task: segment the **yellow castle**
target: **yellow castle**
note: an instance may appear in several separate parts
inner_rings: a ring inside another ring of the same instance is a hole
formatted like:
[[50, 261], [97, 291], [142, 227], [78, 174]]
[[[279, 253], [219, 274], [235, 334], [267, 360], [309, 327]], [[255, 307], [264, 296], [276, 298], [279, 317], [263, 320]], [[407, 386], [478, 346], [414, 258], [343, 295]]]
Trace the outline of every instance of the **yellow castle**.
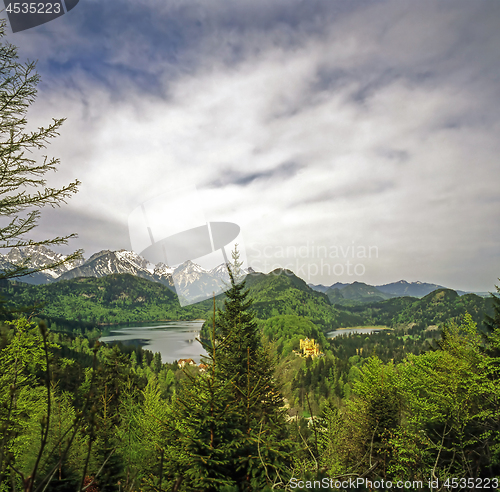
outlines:
[[303, 351], [303, 355], [306, 357], [315, 357], [320, 355], [320, 351], [318, 343], [317, 345], [314, 339], [312, 339], [306, 338], [305, 340], [301, 339], [300, 340], [300, 350]]

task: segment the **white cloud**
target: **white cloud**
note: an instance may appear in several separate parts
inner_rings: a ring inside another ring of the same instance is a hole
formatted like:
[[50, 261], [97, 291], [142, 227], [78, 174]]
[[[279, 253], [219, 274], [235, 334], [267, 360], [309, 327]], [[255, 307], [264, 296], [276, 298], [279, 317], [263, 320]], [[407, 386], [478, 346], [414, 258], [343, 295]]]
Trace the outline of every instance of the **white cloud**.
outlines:
[[[207, 7], [198, 7], [203, 23], [202, 43], [188, 46], [178, 59], [190, 62], [175, 69], [171, 59], [163, 59], [144, 31], [130, 56], [118, 45], [127, 42], [126, 36], [114, 40], [117, 52], [108, 58], [111, 63], [159, 75], [160, 88], [149, 92], [119, 71], [106, 73], [106, 83], [76, 67], [45, 87], [33, 112], [35, 122], [49, 115], [69, 116], [61, 136], [52, 148], [64, 163], [59, 182], [78, 176], [84, 184], [67, 209], [121, 224], [125, 244], [127, 215], [139, 202], [168, 189], [175, 177], [189, 172], [200, 187], [209, 220], [231, 220], [241, 225], [247, 243], [300, 246], [307, 242], [328, 245], [377, 245], [380, 256], [366, 260], [366, 274], [357, 280], [380, 284], [398, 279], [433, 281], [453, 287], [490, 289], [500, 267], [495, 251], [500, 239], [491, 229], [498, 225], [498, 134], [500, 119], [491, 98], [499, 92], [492, 75], [498, 76], [498, 35], [490, 18], [483, 27], [470, 25], [469, 18], [487, 18], [480, 8], [463, 3], [450, 10], [437, 3], [382, 2], [327, 19], [317, 32], [298, 29], [295, 39], [286, 27], [256, 16], [242, 39], [214, 1], [214, 12]], [[118, 240], [101, 230], [97, 238], [88, 227], [82, 241], [98, 250]], [[309, 282], [354, 281], [346, 276], [331, 279], [319, 276]], [[233, 44], [242, 46], [240, 57], [231, 57]], [[487, 238], [488, 253], [478, 249], [481, 238]], [[85, 45], [83, 40], [69, 36], [70, 43]]]

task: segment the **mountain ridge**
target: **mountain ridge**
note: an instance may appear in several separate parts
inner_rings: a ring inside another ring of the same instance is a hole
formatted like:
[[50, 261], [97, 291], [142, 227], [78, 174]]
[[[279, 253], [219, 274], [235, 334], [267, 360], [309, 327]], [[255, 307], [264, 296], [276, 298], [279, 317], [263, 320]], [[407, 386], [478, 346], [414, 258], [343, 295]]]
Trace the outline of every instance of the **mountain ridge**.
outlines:
[[[450, 288], [437, 284], [418, 281], [410, 282], [402, 279], [398, 281], [386, 284], [377, 285], [363, 284], [381, 291], [383, 294], [389, 294], [393, 296], [402, 297], [407, 296], [421, 298], [438, 289], [448, 289]], [[354, 282], [345, 284], [343, 283], [337, 282], [328, 287], [322, 284], [308, 284], [315, 290], [326, 293], [329, 289], [336, 288], [340, 291], [344, 290], [346, 287], [361, 283], [361, 282], [354, 281]], [[484, 292], [465, 291], [454, 289], [450, 289], [457, 292], [460, 296], [473, 293], [482, 297], [487, 297], [490, 293]]]
[[396, 296], [393, 294], [383, 292], [375, 287], [362, 282], [355, 281], [351, 284], [346, 285], [342, 288], [336, 287], [332, 287], [327, 290], [326, 294], [332, 304], [350, 304], [353, 302], [375, 302], [385, 300]]
[[[75, 277], [94, 277], [98, 278], [116, 273], [129, 273], [164, 285], [173, 290], [178, 289], [181, 295], [193, 298], [202, 297], [208, 293], [221, 291], [224, 284], [230, 280], [224, 264], [219, 265], [210, 270], [205, 270], [190, 260], [174, 268], [161, 263], [154, 265], [133, 251], [122, 250], [102, 250], [91, 255], [88, 259], [40, 272], [18, 279], [18, 281], [30, 284], [46, 284]], [[329, 286], [318, 284], [307, 284], [312, 290], [328, 295], [332, 303], [366, 302], [386, 299], [395, 296], [408, 296], [420, 298], [439, 288], [448, 288], [441, 285], [418, 281], [414, 282], [400, 281], [374, 286], [361, 282], [344, 283], [337, 282]], [[43, 246], [22, 248], [13, 248], [5, 255], [0, 254], [0, 270], [31, 257], [33, 266], [37, 267], [66, 257]], [[487, 298], [488, 292], [472, 292], [456, 290], [459, 295], [473, 293]], [[245, 273], [254, 272], [250, 267]], [[370, 289], [374, 289], [372, 294], [368, 293]]]
[[[388, 326], [422, 324], [426, 326], [437, 325], [468, 312], [473, 316], [474, 321], [481, 325], [484, 313], [492, 311], [492, 299], [485, 299], [473, 294], [461, 296], [451, 289], [438, 289], [421, 299], [410, 297], [395, 297], [382, 301], [367, 302], [351, 305], [332, 305], [327, 295], [314, 290], [292, 272], [281, 270], [276, 270], [268, 274], [256, 273], [247, 276], [246, 282], [250, 297], [253, 301], [252, 309], [259, 323], [276, 316], [287, 315], [299, 316], [312, 322], [325, 332], [341, 327], [383, 325]], [[64, 320], [97, 325], [181, 319], [211, 319], [213, 307], [211, 299], [192, 305], [181, 307], [177, 294], [163, 284], [122, 272], [101, 277], [78, 277], [42, 285], [31, 285], [20, 282], [9, 282], [1, 289], [7, 310], [29, 305], [32, 315], [55, 321]], [[224, 309], [224, 294], [215, 297], [216, 308]]]

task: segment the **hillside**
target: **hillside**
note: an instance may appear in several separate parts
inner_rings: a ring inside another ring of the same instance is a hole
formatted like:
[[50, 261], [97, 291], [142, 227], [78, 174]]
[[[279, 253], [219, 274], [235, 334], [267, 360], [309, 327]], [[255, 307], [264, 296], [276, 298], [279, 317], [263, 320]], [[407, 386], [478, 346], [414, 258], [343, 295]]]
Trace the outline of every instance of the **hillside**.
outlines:
[[345, 310], [364, 319], [366, 324], [377, 324], [390, 326], [405, 325], [416, 323], [424, 327], [440, 324], [454, 318], [461, 318], [467, 311], [479, 327], [483, 326], [484, 315], [492, 313], [492, 298], [483, 298], [474, 294], [466, 294], [460, 297], [457, 292], [450, 289], [438, 289], [420, 299], [411, 297], [399, 297], [377, 303], [354, 306], [344, 306]]
[[253, 309], [259, 319], [266, 319], [271, 317], [285, 314], [303, 316], [318, 325], [325, 327], [335, 325], [338, 321], [338, 311], [332, 307], [326, 295], [310, 288], [304, 281], [288, 270], [277, 269], [268, 274], [257, 273], [247, 276], [246, 284], [254, 301]]
[[167, 287], [155, 282], [128, 274], [113, 274], [101, 278], [87, 277], [65, 280], [46, 285], [11, 284], [2, 294], [6, 298], [7, 306], [16, 307], [38, 305], [34, 310], [35, 314], [43, 317], [92, 322], [96, 324], [109, 323], [120, 323], [172, 319], [193, 319], [201, 317], [206, 313], [197, 305], [181, 308], [176, 295]]
[[[422, 298], [402, 297], [373, 302], [378, 296], [376, 289], [365, 284], [355, 283], [342, 289], [351, 299], [342, 298], [346, 304], [342, 306], [335, 297], [314, 290], [291, 272], [284, 270], [276, 270], [268, 274], [254, 273], [247, 276], [246, 285], [254, 302], [253, 307], [257, 319], [264, 320], [281, 315], [300, 316], [312, 322], [326, 332], [335, 328], [365, 325], [384, 325], [391, 326], [418, 323], [423, 326], [438, 325], [446, 320], [464, 315], [467, 310], [481, 327], [485, 313], [491, 313], [491, 300], [482, 298], [474, 294], [459, 295], [451, 289], [439, 289]], [[30, 285], [22, 283], [12, 283], [1, 293], [5, 298], [7, 307], [37, 306], [32, 312], [40, 316], [99, 324], [120, 323], [182, 319], [211, 319], [213, 303], [209, 300], [181, 308], [176, 294], [165, 285], [128, 274], [112, 274], [101, 278], [87, 277], [66, 280], [44, 285]], [[224, 294], [215, 297], [218, 309], [223, 306]], [[332, 289], [338, 295], [339, 289]]]
[[[210, 319], [213, 305], [211, 300], [181, 308], [176, 294], [167, 287], [156, 282], [128, 274], [112, 274], [101, 278], [85, 277], [65, 280], [45, 285], [31, 285], [20, 283], [12, 283], [2, 293], [9, 307], [31, 306], [38, 305], [34, 311], [36, 315], [52, 318], [91, 322], [96, 324], [119, 323], [173, 319], [194, 319], [201, 318]], [[283, 314], [303, 316], [326, 330], [345, 325], [345, 315], [331, 306], [326, 295], [314, 291], [308, 287], [304, 281], [292, 274], [276, 271], [269, 274], [254, 274], [247, 276], [247, 286], [254, 301], [253, 309], [258, 319], [264, 319]], [[217, 307], [222, 307], [224, 295], [216, 296]], [[354, 315], [352, 324], [359, 324], [359, 318]], [[348, 318], [353, 316], [347, 312]]]
[[299, 350], [300, 344], [300, 339], [308, 338], [316, 340], [319, 344], [322, 350], [326, 351], [330, 344], [325, 335], [314, 323], [301, 317], [290, 315], [281, 315], [267, 319], [262, 325], [262, 329], [264, 336], [266, 336], [270, 342], [274, 343], [276, 353], [280, 354], [280, 357], [285, 357], [291, 354], [293, 350]]
[[353, 283], [340, 288], [336, 287], [332, 287], [327, 290], [326, 294], [332, 304], [349, 305], [353, 305], [357, 303], [377, 302], [389, 299], [395, 297], [395, 294], [385, 293], [373, 286], [360, 282], [353, 282]]
[[398, 324], [405, 324], [413, 322], [420, 322], [428, 325], [438, 325], [451, 319], [463, 316], [467, 311], [478, 325], [482, 327], [485, 313], [490, 313], [492, 309], [492, 301], [473, 294], [468, 294], [461, 296], [453, 290], [447, 289], [438, 289], [419, 300], [409, 305], [393, 319], [393, 323]]

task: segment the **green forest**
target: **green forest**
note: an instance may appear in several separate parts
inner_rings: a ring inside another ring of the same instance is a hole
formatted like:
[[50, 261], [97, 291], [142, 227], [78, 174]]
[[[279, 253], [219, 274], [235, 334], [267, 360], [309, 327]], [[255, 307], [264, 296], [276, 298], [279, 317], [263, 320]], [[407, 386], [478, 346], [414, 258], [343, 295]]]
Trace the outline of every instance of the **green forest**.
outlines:
[[[116, 313], [135, 311], [134, 295], [142, 294], [144, 305], [152, 306], [153, 291], [164, 287], [126, 276], [113, 276], [101, 279], [79, 279], [56, 287], [75, 303], [72, 319], [64, 319], [63, 304], [50, 296], [52, 286], [23, 287], [17, 282], [3, 290], [8, 299], [19, 298], [27, 306], [38, 289], [38, 299], [56, 307], [42, 311], [55, 317], [42, 318], [39, 305], [29, 312], [5, 313], [0, 342], [1, 490], [177, 490], [313, 490], [321, 485], [324, 490], [349, 490], [345, 478], [356, 479], [356, 490], [385, 490], [381, 483], [406, 483], [405, 489], [448, 490], [472, 490], [472, 485], [495, 491], [500, 471], [499, 397], [500, 345], [500, 299], [456, 296], [450, 291], [436, 291], [422, 299], [399, 298], [367, 306], [351, 314], [367, 325], [384, 322], [386, 328], [370, 335], [350, 334], [327, 339], [322, 311], [323, 299], [303, 316], [288, 311], [288, 300], [303, 297], [301, 286], [289, 286], [290, 277], [271, 276], [269, 285], [260, 285], [255, 295], [272, 315], [266, 318], [245, 282], [234, 282], [223, 298], [193, 310], [192, 317], [207, 316], [204, 328], [209, 355], [205, 370], [162, 363], [160, 356], [137, 347], [107, 346], [96, 341], [102, 331], [91, 316], [94, 311], [77, 299], [94, 295], [109, 309], [117, 298]], [[300, 356], [299, 344], [305, 337], [318, 341], [322, 353], [317, 357]], [[180, 308], [162, 313], [162, 319], [178, 315]], [[127, 286], [129, 307], [118, 286]], [[330, 319], [338, 318], [338, 309], [331, 306]], [[287, 288], [298, 290], [287, 296]], [[174, 304], [166, 293], [165, 302]]]
[[[82, 258], [81, 250], [35, 269], [29, 261], [1, 266], [0, 280], [0, 492], [152, 492], [338, 490], [497, 490], [500, 472], [500, 296], [485, 299], [472, 294], [460, 296], [450, 289], [439, 289], [420, 299], [408, 297], [374, 299], [350, 289], [349, 300], [340, 302], [338, 292], [327, 295], [314, 290], [288, 270], [252, 274], [242, 281], [237, 277], [241, 265], [235, 249], [230, 267], [230, 288], [217, 298], [181, 308], [175, 294], [164, 285], [122, 273], [99, 278], [78, 278], [39, 286], [22, 283], [23, 277]], [[58, 158], [35, 158], [57, 134], [65, 119], [54, 119], [46, 126], [28, 132], [26, 115], [35, 98], [39, 77], [32, 62], [20, 63], [14, 45], [0, 44], [0, 216], [0, 249], [44, 245], [65, 245], [75, 234], [43, 240], [32, 240], [42, 206], [58, 206], [78, 191], [78, 180], [57, 188], [49, 188], [43, 175], [59, 166]], [[163, 362], [160, 355], [138, 347], [99, 343], [104, 328], [118, 324], [204, 319], [200, 337], [208, 353], [203, 367]], [[376, 327], [376, 333], [350, 333], [342, 330], [349, 327]], [[6, 25], [0, 24], [0, 38]]]

